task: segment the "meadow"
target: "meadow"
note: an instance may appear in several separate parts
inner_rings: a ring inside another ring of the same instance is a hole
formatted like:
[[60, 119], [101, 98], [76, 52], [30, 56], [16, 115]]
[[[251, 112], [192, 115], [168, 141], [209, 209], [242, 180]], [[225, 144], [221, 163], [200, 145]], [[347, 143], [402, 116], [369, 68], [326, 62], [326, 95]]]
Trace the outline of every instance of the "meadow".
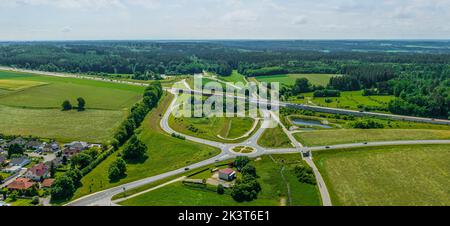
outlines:
[[294, 137], [302, 144], [308, 146], [322, 146], [329, 145], [353, 143], [366, 142], [385, 141], [408, 140], [439, 140], [450, 139], [450, 130], [408, 129], [336, 129], [332, 129], [328, 130], [323, 130], [309, 131], [294, 133]]
[[[154, 205], [167, 206], [278, 206], [282, 205], [305, 206], [314, 206], [321, 205], [320, 198], [316, 186], [302, 183], [299, 182], [292, 171], [295, 165], [304, 164], [299, 155], [291, 154], [293, 155], [280, 155], [264, 156], [258, 159], [252, 160], [251, 164], [255, 166], [259, 177], [258, 180], [261, 184], [262, 190], [257, 199], [250, 202], [243, 202], [241, 203], [234, 201], [228, 193], [221, 195], [212, 190], [207, 190], [185, 186], [180, 181], [141, 195], [127, 200], [120, 203], [121, 205], [130, 206], [150, 206]], [[209, 171], [195, 176], [195, 178], [200, 178], [203, 176], [206, 178], [210, 176]], [[284, 166], [283, 174], [285, 179], [284, 181], [280, 172]], [[288, 194], [288, 185], [290, 188], [290, 197]]]
[[[126, 116], [132, 105], [141, 99], [144, 87], [83, 79], [58, 77], [44, 76], [18, 72], [0, 71], [0, 133], [19, 135], [30, 135], [55, 139], [62, 142], [77, 140], [99, 143], [109, 141], [114, 131]], [[77, 97], [83, 97], [86, 101], [86, 110], [82, 112], [73, 111], [61, 112], [61, 105], [64, 100], [69, 100], [75, 107]]]
[[244, 76], [238, 73], [237, 70], [233, 70], [232, 74], [229, 76], [216, 76], [221, 80], [227, 82], [236, 83], [240, 83], [238, 82], [245, 84], [247, 83]]
[[123, 184], [177, 169], [212, 157], [220, 153], [219, 149], [172, 137], [170, 134], [166, 134], [160, 127], [159, 123], [165, 111], [169, 106], [173, 96], [166, 93], [160, 102], [159, 106], [148, 114], [141, 126], [137, 131], [139, 137], [148, 147], [147, 153], [149, 158], [140, 163], [129, 163], [127, 166], [127, 176], [119, 181], [111, 182], [108, 177], [108, 169], [110, 164], [115, 161], [121, 151], [119, 150], [104, 161], [82, 179], [83, 186], [76, 191], [74, 198], [78, 198], [88, 194]]
[[282, 128], [279, 125], [274, 128], [271, 128], [265, 129], [258, 141], [258, 145], [259, 145], [266, 148], [291, 148], [293, 147], [289, 138], [284, 132]]
[[325, 107], [338, 108], [357, 110], [360, 110], [366, 107], [378, 108], [374, 111], [381, 111], [377, 109], [381, 109], [383, 112], [387, 107], [389, 102], [395, 98], [394, 96], [363, 96], [362, 93], [364, 91], [346, 91], [342, 92], [340, 97], [321, 97], [317, 98], [313, 96], [313, 93], [306, 93], [299, 96], [303, 96], [303, 99], [299, 99], [298, 97], [289, 99], [289, 101], [294, 103], [314, 105]]
[[290, 86], [294, 85], [296, 80], [300, 78], [307, 78], [312, 85], [317, 85], [326, 86], [329, 82], [330, 79], [334, 76], [338, 76], [340, 75], [330, 74], [285, 74], [283, 75], [279, 75], [261, 76], [257, 76], [256, 79], [260, 82], [264, 82], [268, 83], [275, 82], [279, 82], [280, 84], [281, 85]]
[[318, 152], [314, 154], [314, 160], [326, 183], [332, 199], [333, 205], [355, 206], [414, 206], [418, 205], [431, 206], [449, 206], [450, 202], [448, 172], [450, 172], [450, 145], [414, 145], [410, 146], [376, 147]]

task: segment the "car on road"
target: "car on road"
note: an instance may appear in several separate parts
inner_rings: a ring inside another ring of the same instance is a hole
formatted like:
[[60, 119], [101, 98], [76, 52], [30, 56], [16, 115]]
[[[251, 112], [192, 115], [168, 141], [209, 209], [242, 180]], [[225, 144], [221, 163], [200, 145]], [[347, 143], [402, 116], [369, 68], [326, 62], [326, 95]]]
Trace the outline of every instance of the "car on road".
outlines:
[[332, 148], [329, 146], [324, 147], [327, 149], [328, 149]]
[[191, 169], [190, 168], [187, 167], [183, 170], [187, 171]]
[[369, 143], [367, 142], [362, 143], [365, 145], [366, 145]]

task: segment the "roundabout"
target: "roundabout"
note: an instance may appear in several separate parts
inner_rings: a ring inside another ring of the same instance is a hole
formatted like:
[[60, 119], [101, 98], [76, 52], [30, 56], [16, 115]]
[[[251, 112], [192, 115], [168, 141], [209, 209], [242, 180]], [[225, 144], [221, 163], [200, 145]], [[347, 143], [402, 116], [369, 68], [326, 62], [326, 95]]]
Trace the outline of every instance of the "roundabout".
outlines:
[[241, 145], [242, 146], [236, 146], [231, 148], [230, 151], [231, 152], [240, 155], [238, 154], [243, 155], [249, 155], [255, 153], [257, 150], [254, 148], [249, 146], [245, 146]]

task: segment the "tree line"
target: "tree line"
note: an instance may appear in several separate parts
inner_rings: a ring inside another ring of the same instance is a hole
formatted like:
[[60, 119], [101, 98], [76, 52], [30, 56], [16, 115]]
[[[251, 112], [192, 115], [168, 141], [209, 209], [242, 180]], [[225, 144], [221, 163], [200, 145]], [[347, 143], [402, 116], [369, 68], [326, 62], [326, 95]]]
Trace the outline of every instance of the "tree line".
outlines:
[[82, 186], [81, 179], [103, 161], [113, 153], [117, 151], [122, 145], [126, 144], [120, 156], [109, 168], [108, 173], [111, 180], [117, 180], [124, 176], [126, 172], [126, 163], [124, 159], [128, 161], [134, 161], [145, 157], [147, 148], [144, 143], [139, 140], [135, 134], [135, 129], [139, 127], [146, 116], [158, 103], [163, 94], [162, 85], [158, 82], [153, 82], [144, 90], [143, 99], [132, 107], [129, 115], [125, 121], [120, 126], [114, 136], [114, 138], [111, 142], [111, 148], [108, 150], [94, 156], [85, 151], [73, 157], [71, 167], [66, 173], [56, 178], [54, 183], [51, 188], [51, 198], [53, 202], [69, 200], [78, 188]]

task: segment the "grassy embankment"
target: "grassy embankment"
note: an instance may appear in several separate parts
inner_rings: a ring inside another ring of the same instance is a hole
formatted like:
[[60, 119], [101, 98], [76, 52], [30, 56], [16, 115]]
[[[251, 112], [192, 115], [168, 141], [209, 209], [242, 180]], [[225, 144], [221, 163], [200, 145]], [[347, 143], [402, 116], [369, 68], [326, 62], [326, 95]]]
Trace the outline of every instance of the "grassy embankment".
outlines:
[[147, 145], [148, 149], [147, 151], [149, 158], [142, 163], [128, 164], [127, 169], [127, 176], [121, 180], [116, 182], [109, 181], [108, 176], [108, 167], [117, 157], [121, 150], [110, 156], [82, 179], [83, 186], [76, 191], [74, 199], [91, 193], [148, 177], [156, 175], [183, 167], [205, 159], [210, 158], [220, 153], [219, 149], [175, 138], [161, 130], [159, 123], [162, 116], [169, 105], [173, 97], [172, 95], [165, 94], [162, 99], [158, 107], [148, 114], [138, 131], [140, 139]]

